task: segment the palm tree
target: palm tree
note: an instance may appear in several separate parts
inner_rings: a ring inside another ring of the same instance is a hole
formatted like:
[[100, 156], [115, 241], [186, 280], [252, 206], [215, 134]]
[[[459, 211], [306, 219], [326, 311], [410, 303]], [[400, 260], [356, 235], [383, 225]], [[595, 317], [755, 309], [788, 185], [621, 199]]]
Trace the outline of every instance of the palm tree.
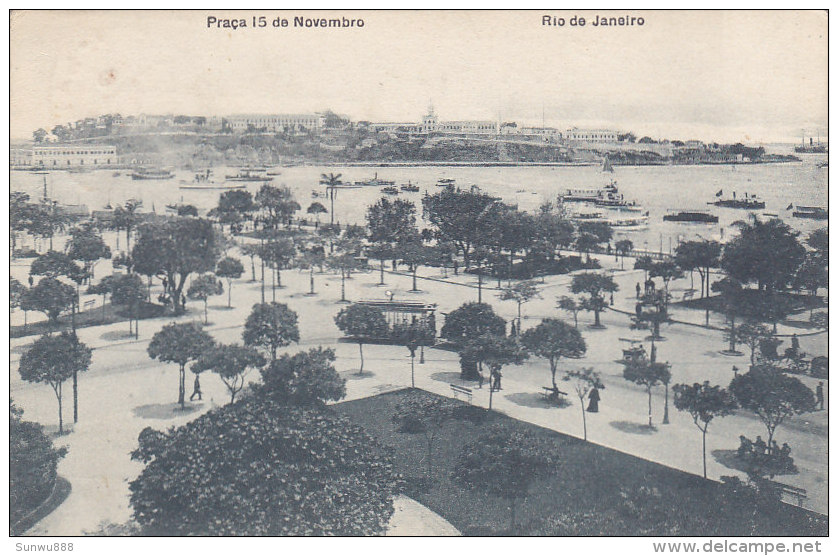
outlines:
[[330, 224], [334, 225], [334, 200], [336, 195], [337, 187], [342, 184], [341, 178], [342, 174], [336, 174], [332, 173], [326, 174], [321, 174], [320, 184], [326, 186], [331, 203]]

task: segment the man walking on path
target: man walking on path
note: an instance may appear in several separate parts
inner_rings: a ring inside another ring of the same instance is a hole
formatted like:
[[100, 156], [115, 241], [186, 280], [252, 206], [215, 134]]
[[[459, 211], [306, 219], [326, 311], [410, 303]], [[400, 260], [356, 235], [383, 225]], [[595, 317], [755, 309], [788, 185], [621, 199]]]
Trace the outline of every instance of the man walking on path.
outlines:
[[820, 410], [824, 410], [824, 394], [823, 381], [820, 381], [816, 388], [816, 400]]
[[194, 382], [193, 387], [193, 392], [190, 398], [192, 402], [197, 395], [198, 401], [202, 400], [202, 395], [200, 383], [199, 378], [200, 375], [196, 373]]
[[639, 283], [640, 282], [636, 283], [636, 298], [638, 299], [640, 298], [641, 288]]
[[594, 413], [598, 412], [598, 404], [600, 400], [600, 396], [599, 393], [598, 388], [592, 388], [589, 394], [589, 404], [586, 411]]

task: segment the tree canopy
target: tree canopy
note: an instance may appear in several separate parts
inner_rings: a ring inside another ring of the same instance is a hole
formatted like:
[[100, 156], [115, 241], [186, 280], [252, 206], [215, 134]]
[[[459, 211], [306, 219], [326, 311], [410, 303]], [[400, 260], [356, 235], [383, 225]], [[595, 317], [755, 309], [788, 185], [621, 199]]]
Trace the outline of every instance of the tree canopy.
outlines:
[[725, 245], [721, 259], [721, 267], [730, 276], [744, 284], [756, 282], [760, 290], [771, 291], [784, 288], [792, 283], [798, 268], [805, 258], [805, 249], [798, 239], [799, 233], [778, 219], [764, 221], [754, 216], [751, 221], [738, 223], [740, 234]]
[[558, 319], [547, 318], [542, 320], [540, 324], [525, 331], [520, 339], [524, 346], [531, 354], [549, 360], [553, 388], [557, 390], [556, 375], [558, 363], [561, 358], [578, 358], [584, 355], [587, 348], [581, 333], [574, 327]]
[[235, 402], [235, 397], [244, 388], [246, 376], [250, 369], [262, 367], [265, 363], [264, 359], [254, 348], [233, 344], [218, 344], [203, 353], [191, 367], [192, 372], [199, 373], [209, 370], [217, 374], [224, 383], [231, 395], [231, 403]]
[[321, 406], [331, 401], [338, 401], [346, 395], [345, 381], [334, 368], [335, 354], [334, 349], [318, 347], [292, 355], [285, 354], [261, 370], [263, 385], [268, 395], [275, 399], [298, 406]]
[[457, 309], [446, 315], [444, 324], [441, 330], [441, 336], [455, 344], [461, 345], [468, 340], [484, 334], [505, 335], [506, 323], [504, 319], [496, 314], [490, 305], [484, 303], [470, 302], [462, 305]]
[[299, 341], [298, 315], [285, 304], [273, 302], [254, 305], [245, 323], [243, 338], [245, 345], [260, 348], [270, 355], [271, 360], [275, 360], [277, 349]]

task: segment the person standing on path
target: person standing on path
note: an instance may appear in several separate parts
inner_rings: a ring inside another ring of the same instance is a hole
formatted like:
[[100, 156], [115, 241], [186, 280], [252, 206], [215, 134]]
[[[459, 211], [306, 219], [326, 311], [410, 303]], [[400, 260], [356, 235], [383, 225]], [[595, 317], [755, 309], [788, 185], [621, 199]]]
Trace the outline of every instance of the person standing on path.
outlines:
[[639, 282], [637, 282], [636, 285], [636, 298], [638, 299], [640, 298], [641, 288]]
[[600, 396], [599, 393], [598, 388], [592, 388], [589, 394], [589, 404], [587, 408], [588, 412], [594, 413], [598, 412], [598, 404], [600, 400]]

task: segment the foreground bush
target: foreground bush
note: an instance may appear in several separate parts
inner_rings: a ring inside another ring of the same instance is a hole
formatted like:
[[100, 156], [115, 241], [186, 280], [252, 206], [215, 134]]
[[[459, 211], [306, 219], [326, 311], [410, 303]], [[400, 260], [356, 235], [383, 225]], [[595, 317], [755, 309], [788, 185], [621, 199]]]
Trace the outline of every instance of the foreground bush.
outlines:
[[139, 447], [131, 456], [147, 464], [145, 470], [130, 485], [134, 518], [148, 535], [382, 535], [394, 510], [392, 502], [399, 484], [390, 453], [358, 427], [326, 408], [292, 407], [262, 394], [252, 394], [236, 402], [212, 411], [177, 429], [164, 433], [146, 429], [140, 436]]

